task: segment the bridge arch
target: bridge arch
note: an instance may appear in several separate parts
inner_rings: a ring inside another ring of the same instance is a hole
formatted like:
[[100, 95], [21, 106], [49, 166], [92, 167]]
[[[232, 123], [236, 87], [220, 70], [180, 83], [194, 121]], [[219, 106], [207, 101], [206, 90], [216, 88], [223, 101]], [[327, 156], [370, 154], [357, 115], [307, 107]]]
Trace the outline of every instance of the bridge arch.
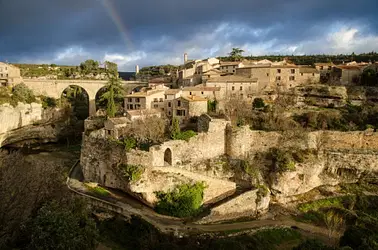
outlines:
[[[102, 95], [107, 91], [107, 87], [105, 86], [104, 86], [98, 90], [95, 96], [95, 99], [96, 111], [100, 109], [106, 109], [107, 102], [105, 101], [107, 100], [100, 100], [102, 99]], [[116, 97], [115, 99], [115, 103], [118, 109], [117, 110], [118, 113], [123, 113], [124, 107], [124, 96], [120, 97]], [[126, 92], [125, 92], [124, 95], [128, 93]]]
[[89, 117], [89, 104], [90, 100], [88, 92], [82, 87], [81, 86], [72, 84], [72, 85], [67, 86], [61, 93], [60, 97], [61, 101], [66, 101], [70, 103], [76, 116], [79, 120], [84, 120]]

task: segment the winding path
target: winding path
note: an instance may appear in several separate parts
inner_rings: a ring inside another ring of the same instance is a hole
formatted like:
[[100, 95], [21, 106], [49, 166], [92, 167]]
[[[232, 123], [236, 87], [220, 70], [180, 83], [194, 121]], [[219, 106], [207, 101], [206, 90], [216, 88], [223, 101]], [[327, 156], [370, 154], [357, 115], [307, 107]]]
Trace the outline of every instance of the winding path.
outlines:
[[[268, 220], [269, 219], [229, 223], [219, 224], [203, 224], [187, 223], [182, 219], [162, 215], [157, 213], [152, 209], [141, 202], [116, 190], [110, 190], [111, 194], [111, 197], [97, 197], [89, 193], [81, 181], [79, 159], [71, 169], [66, 182], [69, 189], [74, 192], [87, 198], [92, 205], [107, 209], [108, 209], [126, 217], [133, 215], [141, 216], [140, 217], [153, 225], [161, 231], [167, 233], [172, 232], [178, 236], [185, 235], [189, 233], [203, 233], [246, 230], [251, 229], [274, 227], [292, 227], [298, 229], [302, 234], [319, 238], [325, 241], [328, 241], [328, 233], [327, 229], [309, 224], [299, 222], [294, 220], [288, 216], [279, 216], [274, 219]], [[333, 237], [338, 238], [339, 234]]]

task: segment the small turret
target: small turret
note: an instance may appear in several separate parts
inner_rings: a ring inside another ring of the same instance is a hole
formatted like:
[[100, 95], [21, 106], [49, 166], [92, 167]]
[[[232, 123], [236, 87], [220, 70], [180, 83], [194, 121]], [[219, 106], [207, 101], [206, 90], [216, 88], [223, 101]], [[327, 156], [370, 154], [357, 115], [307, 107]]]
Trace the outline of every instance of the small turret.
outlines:
[[184, 53], [184, 65], [188, 60], [188, 54], [186, 53]]
[[136, 74], [138, 74], [140, 70], [139, 69], [139, 65], [136, 65], [135, 70]]

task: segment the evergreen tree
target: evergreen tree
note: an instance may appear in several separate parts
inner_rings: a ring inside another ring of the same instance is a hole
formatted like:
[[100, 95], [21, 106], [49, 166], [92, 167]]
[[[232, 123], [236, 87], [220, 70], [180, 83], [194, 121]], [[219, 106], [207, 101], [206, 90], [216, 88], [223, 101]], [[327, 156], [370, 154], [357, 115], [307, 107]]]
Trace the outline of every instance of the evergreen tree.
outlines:
[[115, 99], [124, 97], [123, 96], [124, 91], [121, 84], [121, 80], [120, 78], [109, 75], [109, 80], [106, 86], [105, 85], [106, 91], [101, 97], [101, 101], [106, 101], [106, 105], [107, 107], [106, 111], [108, 117], [114, 117], [116, 113], [117, 109], [115, 101]]

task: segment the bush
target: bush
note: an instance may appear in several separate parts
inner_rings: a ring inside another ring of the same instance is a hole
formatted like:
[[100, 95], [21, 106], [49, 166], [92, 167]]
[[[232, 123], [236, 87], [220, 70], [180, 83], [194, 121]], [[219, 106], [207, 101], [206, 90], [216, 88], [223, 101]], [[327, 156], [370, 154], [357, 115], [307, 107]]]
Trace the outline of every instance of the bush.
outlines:
[[329, 207], [343, 208], [343, 202], [345, 199], [345, 197], [336, 197], [334, 198], [322, 199], [307, 203], [301, 204], [298, 207], [298, 209], [302, 212], [316, 211], [322, 208], [331, 208]]
[[289, 151], [285, 151], [278, 148], [272, 148], [269, 153], [268, 157], [272, 160], [272, 171], [274, 172], [278, 172], [295, 171], [295, 161], [292, 155]]
[[264, 108], [265, 106], [265, 104], [262, 98], [255, 98], [253, 101], [252, 105], [253, 109], [257, 109]]
[[22, 83], [15, 86], [12, 91], [12, 98], [15, 103], [20, 102], [27, 103], [29, 104], [36, 101], [34, 94], [25, 84]]
[[10, 95], [11, 93], [9, 89], [9, 88], [1, 86], [0, 89], [0, 105], [6, 103], [11, 103], [11, 95]]
[[197, 135], [196, 132], [195, 132], [191, 130], [187, 130], [187, 131], [176, 133], [173, 137], [174, 140], [182, 140], [189, 141], [190, 138], [195, 136]]
[[42, 103], [42, 107], [45, 109], [49, 107], [53, 107], [52, 108], [57, 106], [57, 100], [55, 98], [42, 96], [41, 99]]
[[156, 212], [177, 217], [186, 217], [195, 215], [199, 213], [203, 200], [203, 193], [206, 186], [202, 183], [197, 183], [192, 185], [188, 184], [184, 184], [177, 187], [171, 192], [157, 192], [156, 195], [159, 201], [156, 206]]
[[109, 196], [110, 194], [110, 192], [104, 188], [100, 186], [92, 187], [88, 185], [86, 185], [86, 186], [90, 192], [94, 192], [92, 193], [102, 196]]
[[122, 143], [124, 146], [126, 151], [130, 151], [131, 149], [135, 149], [137, 144], [137, 141], [132, 137], [127, 137], [126, 139], [125, 137]]
[[121, 164], [120, 163], [119, 167], [124, 177], [128, 179], [128, 181], [139, 181], [144, 171], [144, 169], [143, 167], [139, 165]]

